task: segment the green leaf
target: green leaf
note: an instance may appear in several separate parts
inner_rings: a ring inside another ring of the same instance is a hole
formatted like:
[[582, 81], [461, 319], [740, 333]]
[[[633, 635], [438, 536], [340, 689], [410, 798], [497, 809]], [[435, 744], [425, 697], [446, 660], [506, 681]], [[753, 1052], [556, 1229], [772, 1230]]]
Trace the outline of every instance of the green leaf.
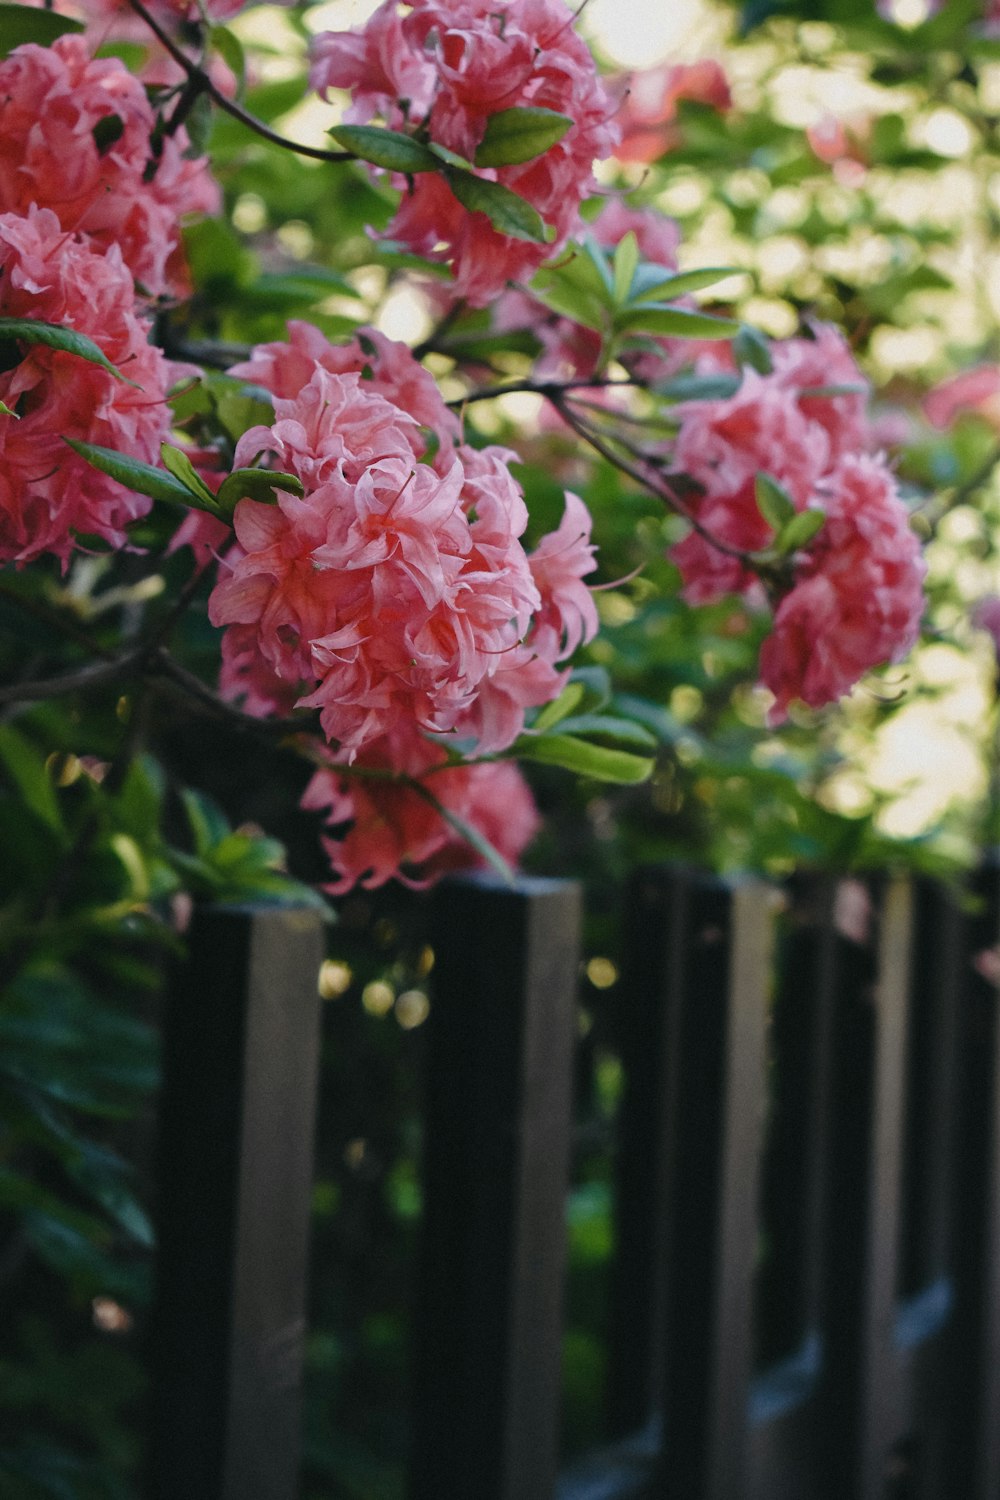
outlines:
[[32, 7], [0, 3], [0, 58], [6, 57], [14, 48], [27, 43], [48, 46], [62, 34], [84, 31], [83, 23], [62, 14]]
[[194, 468], [186, 454], [181, 449], [164, 442], [161, 446], [161, 456], [166, 469], [171, 473], [195, 496], [205, 501], [214, 509], [217, 503], [215, 497], [207, 485]]
[[712, 286], [732, 275], [741, 273], [738, 267], [711, 267], [694, 269], [664, 276], [662, 268], [653, 266], [643, 266], [641, 270], [647, 273], [651, 271], [658, 273], [658, 279], [647, 286], [640, 282], [633, 292], [633, 301], [660, 300], [669, 301]]
[[674, 401], [680, 402], [692, 400], [720, 400], [729, 398], [737, 392], [742, 381], [738, 375], [719, 374], [702, 376], [696, 375], [681, 375], [662, 383], [657, 383], [653, 388], [656, 393]]
[[0, 401], [0, 415], [5, 415], [13, 417], [16, 421], [20, 419], [18, 413], [9, 407], [2, 401]]
[[795, 503], [785, 488], [769, 474], [762, 472], [755, 477], [755, 495], [757, 506], [763, 518], [776, 533], [780, 533], [783, 529], [797, 514]]
[[507, 108], [489, 117], [484, 135], [475, 155], [475, 166], [480, 167], [499, 167], [527, 162], [541, 155], [562, 139], [573, 123], [570, 117], [545, 108], [528, 106]]
[[[127, 379], [108, 359], [96, 343], [87, 336], [74, 330], [32, 319], [0, 318], [0, 341], [13, 340], [29, 344], [39, 344], [76, 355], [102, 368], [119, 380]], [[132, 386], [136, 383], [127, 381]]]
[[216, 501], [223, 514], [228, 515], [241, 498], [250, 498], [262, 503], [276, 503], [275, 490], [285, 491], [300, 497], [304, 495], [304, 488], [300, 480], [292, 474], [255, 468], [240, 468], [232, 472], [223, 482], [216, 497]]
[[525, 200], [501, 184], [493, 182], [457, 168], [445, 167], [442, 174], [458, 201], [471, 212], [479, 212], [486, 215], [497, 232], [517, 239], [543, 244], [547, 241], [545, 225], [536, 210]]
[[191, 788], [182, 788], [180, 794], [192, 833], [197, 855], [202, 858], [207, 858], [213, 849], [227, 837], [230, 831], [229, 823], [224, 814], [214, 801], [205, 794]]
[[613, 259], [614, 291], [614, 300], [617, 306], [623, 306], [628, 302], [636, 269], [639, 264], [639, 248], [635, 232], [630, 230], [623, 237], [616, 248]]
[[777, 551], [785, 555], [806, 546], [824, 526], [827, 517], [822, 511], [806, 509], [794, 515], [779, 532], [775, 544]]
[[773, 366], [770, 349], [767, 339], [756, 329], [743, 324], [733, 342], [733, 354], [741, 365], [748, 365], [759, 373], [768, 374], [772, 372]]
[[611, 741], [617, 744], [642, 749], [654, 749], [658, 743], [656, 737], [643, 725], [629, 719], [612, 715], [594, 713], [566, 717], [561, 724], [561, 734], [584, 738], [595, 738]]
[[538, 301], [556, 314], [566, 317], [597, 332], [602, 332], [608, 319], [603, 306], [596, 298], [560, 278], [552, 278], [542, 288], [536, 280], [531, 291]]
[[467, 158], [437, 142], [429, 142], [428, 149], [443, 163], [467, 171], [473, 171], [473, 164]]
[[608, 298], [613, 298], [614, 290], [614, 281], [607, 252], [591, 233], [583, 237], [581, 244], [582, 257], [585, 263], [589, 262], [598, 280], [598, 284], [602, 286]]
[[63, 831], [63, 824], [54, 788], [43, 757], [30, 742], [9, 723], [0, 724], [0, 759], [17, 788], [26, 805], [51, 828], [61, 835]]
[[735, 320], [683, 309], [659, 303], [633, 303], [616, 321], [622, 331], [648, 333], [663, 336], [698, 339], [730, 339], [739, 333], [740, 325]]
[[170, 473], [115, 450], [64, 437], [68, 445], [94, 467], [136, 492], [164, 502], [189, 508], [200, 508], [190, 490]]
[[330, 129], [329, 133], [339, 146], [361, 159], [383, 168], [408, 174], [439, 170], [441, 163], [429, 148], [403, 133], [379, 127], [360, 125], [340, 125]]
[[585, 695], [585, 687], [583, 683], [570, 681], [558, 697], [543, 707], [534, 721], [533, 728], [537, 733], [544, 733], [560, 722], [580, 705]]
[[607, 669], [600, 666], [585, 666], [572, 669], [571, 683], [583, 685], [585, 695], [584, 704], [588, 712], [601, 709], [611, 701], [611, 678]]
[[635, 784], [645, 781], [652, 772], [655, 761], [651, 758], [601, 746], [564, 734], [536, 737], [524, 735], [514, 744], [513, 751], [521, 759], [557, 766], [594, 779], [623, 784]]
[[237, 80], [237, 100], [243, 99], [246, 85], [246, 57], [242, 43], [233, 31], [223, 26], [213, 26], [208, 34], [210, 42]]

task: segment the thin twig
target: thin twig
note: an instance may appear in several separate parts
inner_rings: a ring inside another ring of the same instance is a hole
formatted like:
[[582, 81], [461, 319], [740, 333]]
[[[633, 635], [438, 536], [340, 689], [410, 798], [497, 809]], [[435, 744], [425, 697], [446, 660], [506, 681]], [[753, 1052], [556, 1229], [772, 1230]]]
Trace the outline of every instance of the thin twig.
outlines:
[[550, 389], [546, 393], [552, 405], [576, 434], [617, 469], [654, 494], [690, 524], [697, 534], [721, 553], [735, 558], [745, 566], [759, 568], [750, 554], [722, 541], [706, 528], [659, 474], [632, 463], [614, 450], [606, 441], [577, 415], [568, 401]]
[[207, 713], [226, 722], [235, 729], [272, 740], [293, 734], [314, 733], [316, 729], [315, 715], [301, 715], [278, 718], [263, 718], [247, 713], [222, 699], [199, 678], [175, 661], [162, 647], [151, 655], [146, 669], [154, 679], [162, 678], [171, 683], [191, 702]]
[[145, 646], [106, 661], [89, 664], [73, 671], [48, 678], [22, 682], [0, 687], [0, 705], [19, 702], [37, 702], [62, 696], [77, 691], [86, 691], [117, 679], [134, 675], [140, 670], [148, 648]]
[[613, 378], [597, 379], [592, 378], [561, 382], [541, 382], [528, 378], [493, 387], [487, 387], [474, 390], [447, 403], [451, 407], [456, 409], [509, 394], [526, 393], [536, 394], [554, 401], [579, 389], [586, 389], [619, 387], [642, 388], [642, 382], [632, 378]]
[[201, 92], [205, 93], [223, 110], [265, 140], [300, 155], [327, 162], [344, 162], [358, 159], [354, 153], [343, 151], [330, 151], [300, 143], [280, 135], [228, 97], [197, 64], [192, 61], [146, 8], [141, 0], [129, 0], [130, 6], [150, 28], [171, 57], [184, 71], [192, 82], [196, 81]]

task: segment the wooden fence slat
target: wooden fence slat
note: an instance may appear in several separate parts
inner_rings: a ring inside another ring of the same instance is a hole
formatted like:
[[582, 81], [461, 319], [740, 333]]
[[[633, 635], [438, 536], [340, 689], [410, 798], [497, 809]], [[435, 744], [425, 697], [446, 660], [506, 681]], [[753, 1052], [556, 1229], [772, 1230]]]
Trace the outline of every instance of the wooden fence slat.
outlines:
[[764, 1363], [800, 1358], [818, 1337], [822, 1313], [822, 1249], [833, 1016], [836, 980], [836, 934], [833, 922], [834, 883], [830, 879], [799, 881], [791, 894], [789, 916], [782, 948], [770, 1048], [771, 1100], [763, 1165], [762, 1214], [768, 1249], [758, 1280], [758, 1354]]
[[834, 1500], [882, 1500], [892, 1447], [896, 1439], [895, 1305], [901, 1187], [912, 893], [908, 884], [898, 880], [885, 887], [878, 924], [877, 954], [844, 944], [836, 1021], [838, 1055], [831, 1114], [831, 1188], [827, 1226], [826, 1381], [821, 1415], [826, 1443], [820, 1460], [827, 1494]]
[[915, 885], [914, 939], [908, 1055], [906, 1134], [907, 1143], [903, 1189], [901, 1291], [904, 1296], [915, 1296], [949, 1272], [951, 1247], [952, 1179], [955, 1137], [959, 1027], [963, 973], [965, 924], [960, 906], [949, 890], [926, 878]]
[[607, 1397], [610, 1433], [618, 1437], [644, 1428], [661, 1407], [665, 1357], [667, 1270], [667, 1202], [679, 1062], [680, 993], [690, 879], [680, 868], [662, 867], [642, 870], [629, 886], [624, 916], [623, 967], [617, 1005], [618, 1045], [625, 1080], [619, 1118], [615, 1176], [616, 1246]]
[[1000, 1490], [1000, 996], [996, 984], [972, 966], [976, 955], [996, 946], [1000, 937], [1000, 868], [994, 855], [972, 884], [982, 908], [968, 920], [966, 981], [962, 1020], [963, 1109], [960, 1127], [960, 1149], [956, 1156], [955, 1309], [949, 1390], [952, 1422], [951, 1465], [956, 1494], [967, 1500], [995, 1500]]
[[664, 1447], [658, 1492], [691, 1500], [730, 1500], [746, 1492], [748, 1406], [752, 1360], [752, 1289], [757, 1240], [759, 1167], [765, 1099], [765, 1043], [777, 898], [767, 886], [699, 878], [692, 886], [684, 973], [679, 996], [682, 1007], [676, 1119], [669, 1201], [667, 1346], [664, 1385]]
[[571, 1089], [580, 929], [580, 890], [568, 881], [522, 880], [512, 889], [485, 877], [445, 883], [435, 895], [432, 941], [436, 957], [430, 1019], [424, 1177], [425, 1211], [421, 1285], [415, 1328], [414, 1434], [410, 1496], [419, 1500], [551, 1500], [557, 1469], [566, 1198], [572, 1108]]
[[172, 990], [164, 1036], [164, 1071], [160, 1131], [159, 1245], [154, 1323], [149, 1492], [160, 1500], [296, 1500], [298, 1469], [304, 1298], [319, 1042], [318, 971], [322, 956], [321, 918], [310, 910], [219, 908], [196, 911], [189, 936], [189, 957]]

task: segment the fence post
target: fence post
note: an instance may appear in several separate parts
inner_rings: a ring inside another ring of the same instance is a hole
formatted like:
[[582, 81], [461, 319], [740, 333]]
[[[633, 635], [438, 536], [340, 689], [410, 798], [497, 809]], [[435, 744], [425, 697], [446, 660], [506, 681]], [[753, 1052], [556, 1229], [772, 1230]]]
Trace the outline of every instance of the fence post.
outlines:
[[[648, 1000], [666, 1011], [658, 1023], [657, 1053], [670, 1061], [671, 1075], [661, 1081], [670, 1097], [656, 1127], [660, 1138], [649, 1143], [649, 1181], [641, 1191], [662, 1191], [665, 1218], [646, 1226], [653, 1235], [642, 1272], [654, 1303], [663, 1298], [662, 1329], [639, 1348], [644, 1361], [664, 1343], [662, 1387], [664, 1446], [657, 1493], [684, 1496], [686, 1500], [730, 1500], [745, 1493], [748, 1401], [752, 1359], [752, 1282], [756, 1254], [758, 1177], [765, 1098], [765, 1041], [777, 896], [771, 888], [754, 882], [731, 883], [703, 876], [649, 872], [645, 908], [645, 943], [662, 950], [664, 924], [673, 953], [661, 955], [663, 990]], [[655, 1258], [662, 1254], [667, 1280], [659, 1284]], [[637, 1142], [637, 1121], [632, 1122], [633, 1148]], [[633, 1401], [642, 1398], [641, 1385], [635, 1386]], [[646, 1113], [653, 1102], [647, 1089]]]
[[877, 923], [877, 952], [859, 944], [841, 944], [834, 1080], [830, 1125], [831, 1174], [827, 1209], [826, 1330], [827, 1357], [820, 1415], [828, 1445], [820, 1458], [822, 1492], [835, 1500], [882, 1500], [897, 1429], [897, 1365], [894, 1342], [901, 1200], [913, 887], [900, 879], [885, 886]]
[[188, 957], [173, 986], [165, 1025], [159, 1185], [159, 1247], [154, 1315], [149, 1493], [158, 1500], [295, 1500], [297, 1492], [305, 1276], [319, 1042], [317, 976], [322, 954], [321, 917], [299, 909], [219, 907], [196, 911], [190, 931]]
[[958, 986], [954, 1002], [962, 1005], [963, 1105], [959, 1151], [955, 1158], [957, 1186], [954, 1246], [956, 1299], [950, 1393], [952, 1424], [952, 1473], [955, 1490], [965, 1500], [994, 1500], [1000, 1489], [1000, 995], [994, 978], [973, 963], [977, 955], [997, 947], [1000, 928], [1000, 862], [995, 851], [971, 885], [980, 905], [968, 920], [966, 983]]
[[420, 1292], [415, 1321], [414, 1443], [410, 1494], [417, 1500], [551, 1500], [557, 1462], [566, 1194], [572, 1109], [571, 1088], [580, 915], [579, 888], [567, 882], [531, 879], [508, 888], [487, 877], [448, 882], [436, 892], [433, 918], [434, 987], [430, 1017], [424, 1177], [425, 1213]]

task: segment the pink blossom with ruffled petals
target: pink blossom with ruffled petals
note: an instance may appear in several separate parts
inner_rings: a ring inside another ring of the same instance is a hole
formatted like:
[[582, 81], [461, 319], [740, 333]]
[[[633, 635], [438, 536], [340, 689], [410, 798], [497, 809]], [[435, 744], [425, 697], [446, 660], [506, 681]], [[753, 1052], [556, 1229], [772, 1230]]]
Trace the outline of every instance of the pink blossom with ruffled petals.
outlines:
[[[302, 797], [302, 808], [326, 813], [325, 822], [338, 832], [322, 840], [337, 878], [325, 888], [339, 895], [359, 884], [374, 889], [394, 877], [411, 886], [426, 886], [447, 871], [480, 866], [485, 862], [448, 822], [434, 804], [405, 781], [347, 776], [332, 766], [318, 769]], [[477, 830], [509, 863], [516, 863], [540, 824], [530, 791], [514, 764], [501, 762], [444, 768], [446, 758], [441, 748], [400, 727], [373, 743], [358, 762], [358, 768], [404, 773], [419, 780], [442, 806]]]
[[760, 471], [769, 473], [783, 484], [800, 507], [805, 504], [820, 474], [829, 466], [830, 444], [827, 430], [804, 413], [794, 391], [784, 381], [747, 369], [738, 392], [729, 398], [686, 402], [676, 409], [681, 425], [675, 449], [675, 467], [691, 476], [711, 494], [739, 494]]
[[19, 416], [0, 416], [0, 559], [22, 563], [50, 551], [65, 560], [79, 535], [98, 536], [118, 547], [125, 542], [125, 527], [150, 509], [150, 501], [112, 480], [77, 456], [62, 440], [67, 437], [111, 447], [148, 462], [155, 462], [171, 424], [165, 397], [172, 367], [148, 341], [148, 326], [134, 315], [134, 286], [116, 245], [99, 254], [63, 230], [54, 212], [32, 208], [26, 215], [0, 214], [0, 316], [57, 324], [88, 336], [128, 379], [118, 379], [101, 367], [71, 353], [25, 342], [20, 362], [0, 376], [0, 399]]
[[582, 499], [567, 491], [564, 516], [557, 530], [545, 536], [529, 558], [532, 574], [542, 599], [542, 607], [537, 616], [532, 642], [537, 650], [542, 635], [550, 632], [554, 647], [550, 659], [561, 660], [575, 652], [581, 644], [594, 638], [599, 624], [592, 593], [582, 579], [597, 566], [594, 559], [595, 549], [591, 542], [591, 517]]
[[[552, 663], [590, 628], [578, 574], [592, 565], [591, 549], [579, 539], [590, 524], [581, 501], [573, 502], [573, 531], [540, 547], [548, 597], [544, 602], [520, 540], [528, 518], [523, 497], [509, 471], [507, 450], [456, 448], [447, 461], [415, 462], [407, 417], [353, 371], [340, 375], [318, 365], [297, 398], [276, 398], [277, 422], [244, 435], [236, 455], [239, 464], [266, 450], [304, 482], [304, 498], [282, 493], [273, 507], [245, 498], [235, 509], [237, 547], [227, 556], [209, 607], [214, 624], [239, 629], [238, 646], [228, 653], [223, 690], [235, 694], [246, 681], [249, 704], [268, 700], [267, 674], [294, 687], [299, 704], [320, 709], [320, 722], [340, 761], [352, 761], [400, 722], [434, 733], [477, 737], [481, 752], [505, 750], [523, 728], [525, 710], [556, 695], [564, 677]], [[249, 677], [247, 632], [254, 629], [265, 672], [263, 683]], [[279, 359], [272, 351], [249, 362]]]
[[695, 480], [705, 493], [688, 501], [701, 529], [671, 549], [670, 556], [681, 571], [684, 598], [693, 603], [710, 603], [731, 592], [743, 594], [751, 602], [762, 602], [762, 592], [755, 574], [738, 554], [755, 552], [770, 545], [774, 533], [757, 506], [755, 487], [757, 475], [765, 472], [785, 488], [797, 510], [814, 503], [826, 477], [841, 459], [864, 450], [872, 440], [866, 409], [867, 385], [841, 333], [826, 325], [816, 325], [812, 338], [793, 339], [772, 345], [773, 370], [768, 375], [745, 369], [739, 390], [728, 398], [681, 403], [675, 410], [681, 425], [674, 451], [675, 467]]
[[296, 398], [319, 367], [336, 375], [355, 373], [364, 377], [365, 388], [381, 396], [408, 415], [407, 439], [417, 457], [423, 457], [428, 445], [420, 427], [434, 434], [438, 444], [438, 461], [446, 462], [460, 436], [459, 418], [445, 405], [435, 379], [414, 357], [407, 345], [390, 339], [376, 329], [365, 328], [343, 345], [334, 345], [313, 325], [294, 319], [288, 323], [288, 340], [256, 346], [250, 359], [230, 368], [230, 374], [258, 385], [280, 398]]
[[[871, 439], [867, 408], [871, 385], [859, 368], [842, 332], [830, 324], [815, 324], [812, 338], [798, 338], [775, 342], [771, 347], [775, 381], [795, 393], [802, 414], [825, 429], [830, 444], [829, 461], [831, 465], [843, 456], [869, 448]], [[855, 388], [837, 392], [840, 387]]]
[[882, 460], [865, 456], [845, 457], [823, 484], [826, 523], [803, 557], [794, 585], [777, 607], [773, 631], [762, 645], [759, 678], [776, 696], [769, 720], [780, 723], [795, 697], [816, 708], [847, 694], [869, 668], [904, 657], [916, 641], [923, 609], [924, 562], [892, 475]]
[[314, 43], [311, 82], [322, 93], [333, 86], [351, 90], [353, 103], [347, 117], [363, 122], [380, 115], [395, 130], [424, 126], [432, 140], [472, 161], [492, 115], [513, 107], [545, 107], [574, 121], [562, 139], [532, 161], [479, 172], [488, 181], [498, 181], [530, 202], [555, 233], [553, 243], [539, 244], [498, 233], [484, 214], [465, 210], [437, 172], [393, 179], [406, 194], [387, 233], [419, 253], [451, 265], [456, 293], [474, 306], [485, 306], [509, 280], [524, 279], [557, 250], [578, 223], [579, 203], [593, 189], [592, 162], [609, 154], [616, 137], [612, 102], [598, 79], [591, 53], [572, 30], [573, 13], [559, 0], [415, 0], [402, 17], [394, 0], [386, 0], [361, 31], [322, 34]]
[[[116, 59], [92, 59], [84, 38], [68, 34], [57, 39], [51, 47], [27, 45], [14, 49], [0, 64], [0, 210], [24, 214], [32, 203], [53, 210], [64, 229], [85, 236], [99, 251], [117, 245], [138, 286], [150, 296], [183, 293], [188, 286], [180, 242], [180, 219], [187, 214], [217, 211], [220, 196], [203, 159], [188, 159], [185, 131], [163, 137], [156, 156], [150, 142], [156, 119], [141, 83]], [[111, 137], [99, 145], [94, 133], [111, 120]]]

